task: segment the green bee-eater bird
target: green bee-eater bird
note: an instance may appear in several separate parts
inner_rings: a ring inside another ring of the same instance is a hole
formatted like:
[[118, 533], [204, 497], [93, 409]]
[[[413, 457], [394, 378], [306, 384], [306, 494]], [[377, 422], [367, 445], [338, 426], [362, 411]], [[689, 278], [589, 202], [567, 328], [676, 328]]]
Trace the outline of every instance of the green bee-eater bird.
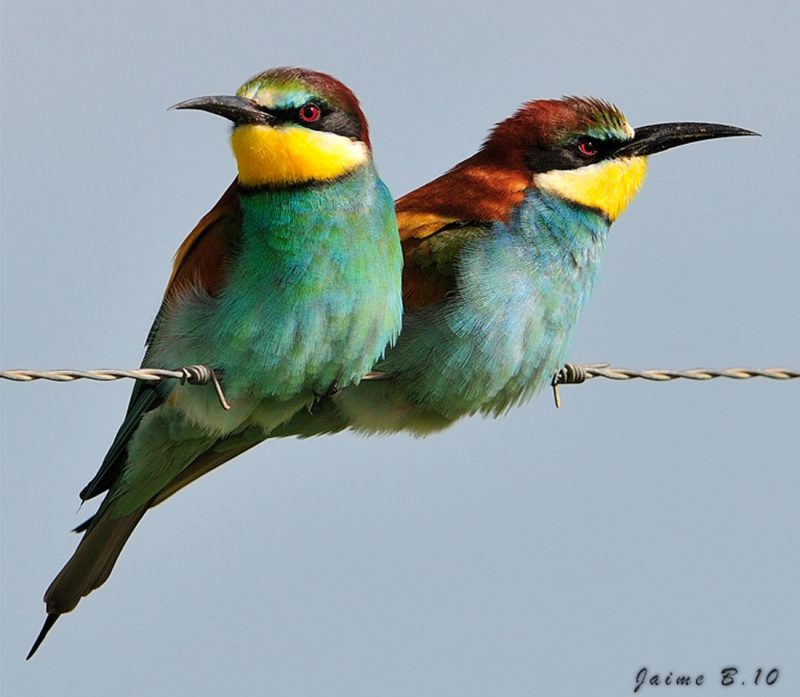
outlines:
[[77, 530], [84, 533], [76, 551], [46, 591], [47, 620], [31, 650], [31, 657], [59, 616], [74, 609], [80, 599], [105, 582], [130, 534], [148, 509], [183, 472], [201, 470], [204, 463], [225, 461], [240, 451], [239, 441], [256, 442], [332, 389], [357, 384], [395, 339], [401, 326], [401, 252], [392, 199], [373, 164], [367, 124], [354, 94], [341, 82], [325, 74], [297, 68], [278, 68], [261, 73], [243, 85], [234, 96], [203, 97], [176, 104], [177, 109], [198, 109], [220, 115], [234, 122], [231, 139], [239, 177], [179, 248], [164, 299], [149, 336], [143, 367], [209, 365], [220, 375], [232, 409], [223, 411], [212, 388], [165, 382], [136, 384], [123, 422], [95, 478], [80, 492], [83, 501], [107, 492], [96, 514]]

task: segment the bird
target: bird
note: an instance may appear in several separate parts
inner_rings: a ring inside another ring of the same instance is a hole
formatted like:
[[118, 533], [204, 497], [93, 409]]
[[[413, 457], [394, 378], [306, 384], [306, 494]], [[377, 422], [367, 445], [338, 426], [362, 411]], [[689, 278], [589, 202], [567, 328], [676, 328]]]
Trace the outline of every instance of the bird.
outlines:
[[619, 107], [597, 98], [569, 97], [530, 101], [493, 128], [477, 153], [395, 202], [405, 264], [403, 274], [404, 323], [399, 341], [373, 369], [387, 379], [361, 383], [334, 393], [311, 414], [302, 413], [272, 432], [272, 436], [309, 436], [349, 429], [366, 434], [409, 432], [419, 437], [445, 429], [464, 416], [475, 414], [497, 416], [528, 400], [547, 385], [565, 362], [576, 323], [591, 294], [611, 226], [631, 202], [645, 180], [648, 156], [685, 144], [726, 137], [760, 135], [750, 130], [721, 124], [688, 122], [659, 123], [633, 129]]
[[309, 409], [333, 389], [356, 384], [396, 339], [402, 323], [401, 277], [402, 256], [392, 196], [375, 169], [367, 122], [354, 92], [331, 75], [303, 68], [286, 67], [267, 70], [251, 78], [233, 95], [199, 97], [179, 103], [172, 108], [211, 112], [232, 121], [231, 142], [239, 173], [235, 180], [179, 247], [161, 305], [148, 336], [142, 367], [206, 365], [219, 377], [232, 408], [223, 411], [211, 385], [203, 387], [167, 382], [136, 383], [123, 421], [95, 477], [79, 492], [82, 502], [105, 493], [97, 512], [75, 531], [83, 534], [76, 550], [44, 594], [47, 618], [29, 653], [30, 660], [58, 618], [106, 581], [128, 538], [147, 511], [180, 473], [228, 460], [240, 451], [239, 442], [256, 443], [298, 411]]

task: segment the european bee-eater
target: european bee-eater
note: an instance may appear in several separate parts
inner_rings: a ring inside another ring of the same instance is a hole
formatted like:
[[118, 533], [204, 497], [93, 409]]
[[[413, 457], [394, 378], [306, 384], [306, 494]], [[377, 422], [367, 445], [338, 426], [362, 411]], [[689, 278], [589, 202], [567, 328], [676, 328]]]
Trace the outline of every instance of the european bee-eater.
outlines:
[[96, 514], [77, 530], [84, 534], [74, 554], [46, 591], [47, 619], [27, 658], [31, 657], [59, 616], [74, 609], [80, 599], [105, 582], [131, 533], [149, 507], [165, 496], [164, 488], [188, 470], [198, 473], [241, 452], [240, 441], [253, 444], [332, 389], [358, 383], [395, 339], [401, 326], [401, 251], [391, 196], [374, 168], [366, 121], [354, 94], [341, 82], [325, 74], [297, 68], [278, 68], [261, 73], [243, 85], [234, 96], [201, 97], [180, 103], [174, 108], [205, 110], [233, 121], [231, 141], [238, 168], [238, 178], [180, 246], [164, 299], [147, 341], [143, 367], [209, 365], [220, 375], [231, 410], [222, 410], [212, 388], [168, 383], [137, 383], [123, 422], [95, 478], [80, 493], [83, 501], [107, 492]]
[[272, 435], [308, 435], [350, 427], [363, 432], [390, 432], [408, 430], [421, 435], [447, 427], [462, 416], [475, 413], [498, 414], [529, 398], [549, 382], [565, 361], [576, 321], [592, 290], [610, 226], [627, 207], [645, 179], [647, 156], [687, 143], [716, 138], [758, 134], [736, 127], [703, 123], [666, 123], [633, 129], [617, 107], [595, 98], [531, 101], [495, 127], [479, 151], [443, 175], [398, 200], [396, 208], [405, 261], [403, 276], [404, 324], [398, 343], [375, 368], [389, 378], [338, 391], [312, 414], [301, 414]]

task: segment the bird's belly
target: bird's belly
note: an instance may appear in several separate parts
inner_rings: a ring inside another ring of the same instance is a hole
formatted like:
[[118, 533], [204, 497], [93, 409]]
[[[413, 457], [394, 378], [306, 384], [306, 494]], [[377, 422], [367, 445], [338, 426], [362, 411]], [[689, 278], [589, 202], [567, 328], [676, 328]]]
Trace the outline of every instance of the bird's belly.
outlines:
[[[394, 432], [405, 430], [422, 435], [445, 428], [463, 416], [479, 412], [498, 415], [512, 406], [529, 398], [550, 382], [553, 375], [564, 362], [573, 323], [543, 316], [539, 310], [529, 320], [493, 330], [490, 336], [439, 335], [438, 341], [431, 342], [427, 336], [419, 336], [412, 330], [379, 367], [393, 376], [384, 381], [364, 383], [335, 395], [337, 408], [357, 430], [364, 432]], [[417, 363], [396, 360], [397, 353], [420, 356]], [[419, 340], [420, 347], [411, 348]]]
[[496, 264], [492, 269], [491, 282], [477, 278], [468, 291], [463, 290], [448, 302], [408, 315], [398, 344], [377, 368], [394, 376], [382, 383], [361, 385], [336, 396], [337, 407], [356, 429], [367, 432], [408, 430], [420, 434], [442, 429], [461, 417], [473, 413], [501, 414], [509, 408], [528, 399], [551, 381], [552, 377], [565, 361], [574, 327], [591, 289], [595, 269], [573, 268], [566, 264], [558, 270], [548, 268], [549, 274], [534, 274], [509, 265], [505, 272]]
[[275, 297], [246, 298], [239, 294], [240, 304], [224, 303], [194, 290], [165, 320], [159, 330], [158, 350], [150, 357], [150, 363], [174, 367], [195, 364], [211, 365], [220, 377], [226, 399], [232, 406], [230, 411], [222, 411], [212, 386], [176, 385], [167, 399], [193, 422], [212, 433], [229, 433], [244, 423], [261, 426], [266, 432], [286, 421], [298, 410], [309, 406], [336, 385], [350, 385], [371, 369], [392, 335], [390, 318], [393, 312], [388, 299], [366, 292], [347, 297], [334, 293], [310, 303], [294, 302], [282, 307]]

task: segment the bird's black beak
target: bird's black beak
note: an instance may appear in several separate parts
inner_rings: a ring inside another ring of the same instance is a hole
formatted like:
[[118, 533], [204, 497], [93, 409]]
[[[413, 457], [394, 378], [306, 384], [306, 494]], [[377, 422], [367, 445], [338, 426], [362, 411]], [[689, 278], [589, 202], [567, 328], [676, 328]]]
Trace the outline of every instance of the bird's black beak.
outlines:
[[276, 120], [274, 115], [270, 113], [267, 109], [251, 99], [235, 96], [206, 96], [187, 100], [174, 105], [170, 109], [193, 109], [205, 111], [222, 116], [230, 120], [236, 125], [254, 124], [273, 125]]
[[643, 156], [650, 155], [678, 146], [699, 141], [719, 138], [739, 136], [756, 136], [761, 135], [752, 131], [727, 125], [707, 123], [681, 122], [650, 125], [637, 128], [633, 139], [620, 147], [614, 154], [615, 157]]

